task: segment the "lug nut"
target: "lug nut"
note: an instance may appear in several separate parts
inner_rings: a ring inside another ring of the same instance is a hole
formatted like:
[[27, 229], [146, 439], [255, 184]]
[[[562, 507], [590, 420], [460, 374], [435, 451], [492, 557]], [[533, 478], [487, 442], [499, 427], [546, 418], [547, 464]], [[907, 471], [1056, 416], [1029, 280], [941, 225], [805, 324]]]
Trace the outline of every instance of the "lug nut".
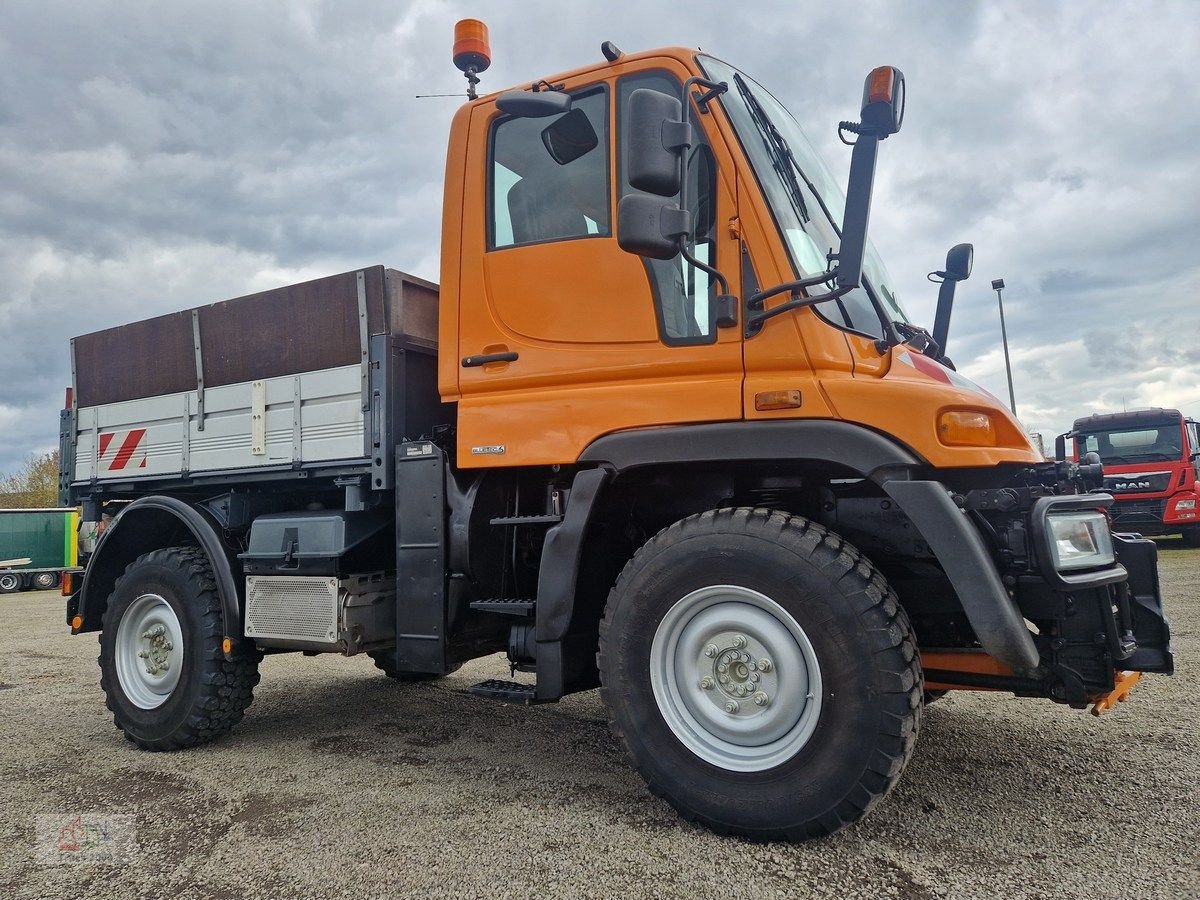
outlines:
[[729, 680], [728, 675], [721, 675], [717, 677], [721, 684], [728, 684]]
[[733, 700], [729, 700], [725, 705], [725, 711], [730, 714], [736, 714], [740, 708], [738, 703]]
[[719, 651], [715, 644], [709, 644], [704, 647], [703, 653], [706, 657], [711, 658], [715, 657]]
[[729, 670], [726, 664], [723, 663], [717, 666], [717, 671], [722, 674], [726, 673]]
[[747, 639], [741, 635], [736, 635], [733, 639], [732, 643], [734, 648], [740, 649], [745, 647], [747, 644]]
[[753, 695], [753, 702], [760, 707], [767, 705], [769, 699], [767, 694], [761, 691], [758, 692]]
[[714, 683], [711, 677], [706, 676], [700, 680], [700, 687], [705, 690], [710, 690], [714, 687]]
[[763, 672], [770, 672], [772, 668], [771, 660], [767, 658], [759, 659], [758, 668]]
[[750, 680], [753, 682], [758, 682], [761, 676], [756, 672], [755, 672], [750, 675]]
[[146, 659], [149, 655], [148, 652], [143, 650], [138, 653], [138, 657], [142, 659]]
[[148, 629], [142, 633], [141, 636], [144, 639], [149, 639], [153, 636], [151, 630]]

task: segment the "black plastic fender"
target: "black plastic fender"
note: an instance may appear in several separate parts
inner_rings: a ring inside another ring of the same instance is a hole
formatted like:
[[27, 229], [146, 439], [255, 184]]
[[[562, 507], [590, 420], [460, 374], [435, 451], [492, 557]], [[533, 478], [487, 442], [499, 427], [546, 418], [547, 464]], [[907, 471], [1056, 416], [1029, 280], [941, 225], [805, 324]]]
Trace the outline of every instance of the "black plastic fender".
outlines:
[[100, 631], [102, 615], [117, 580], [131, 562], [144, 553], [185, 542], [197, 544], [207, 555], [212, 565], [223, 614], [223, 633], [237, 641], [241, 636], [241, 599], [233, 573], [235, 562], [232, 551], [221, 538], [218, 525], [211, 516], [176, 498], [156, 495], [140, 498], [127, 505], [107, 528], [88, 563], [77, 605], [83, 616], [83, 626], [74, 632]]

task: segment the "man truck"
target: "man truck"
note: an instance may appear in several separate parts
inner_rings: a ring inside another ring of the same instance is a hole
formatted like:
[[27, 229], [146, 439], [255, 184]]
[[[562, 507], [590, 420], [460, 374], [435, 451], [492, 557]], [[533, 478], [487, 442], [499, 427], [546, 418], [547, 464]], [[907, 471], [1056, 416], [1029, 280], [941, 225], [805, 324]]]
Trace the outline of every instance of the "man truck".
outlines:
[[[490, 702], [545, 703], [598, 686], [615, 730], [644, 781], [689, 820], [755, 839], [800, 839], [832, 832], [859, 819], [893, 787], [913, 751], [926, 701], [949, 689], [989, 689], [1100, 711], [1124, 696], [1141, 673], [1173, 670], [1152, 541], [1112, 532], [1099, 465], [1044, 461], [1004, 406], [949, 368], [933, 336], [910, 321], [866, 232], [878, 148], [902, 123], [905, 81], [885, 66], [867, 76], [859, 119], [838, 126], [853, 155], [844, 195], [792, 115], [752, 77], [709, 54], [677, 47], [630, 55], [605, 42], [598, 62], [497, 94], [473, 96], [489, 57], [484, 26], [469, 19], [458, 29], [454, 59], [472, 86], [450, 125], [438, 285], [378, 265], [74, 338], [72, 399], [62, 414], [63, 495], [90, 521], [118, 509], [79, 578], [64, 587], [72, 633], [99, 632], [101, 685], [118, 729], [145, 750], [177, 750], [217, 739], [244, 716], [264, 653], [364, 653], [398, 683], [439, 678], [477, 657], [506, 652], [515, 679], [474, 685], [482, 715]], [[960, 245], [943, 279], [966, 277], [970, 257]]]
[[1150, 408], [1107, 414], [1096, 414], [1076, 420], [1068, 437], [1074, 440], [1074, 459], [1079, 460], [1089, 453], [1097, 454], [1104, 468], [1104, 489], [1115, 497], [1110, 511], [1114, 528], [1149, 535], [1179, 534], [1187, 545], [1200, 548], [1200, 511], [1196, 508], [1200, 493], [1200, 445], [1197, 422], [1174, 409]]

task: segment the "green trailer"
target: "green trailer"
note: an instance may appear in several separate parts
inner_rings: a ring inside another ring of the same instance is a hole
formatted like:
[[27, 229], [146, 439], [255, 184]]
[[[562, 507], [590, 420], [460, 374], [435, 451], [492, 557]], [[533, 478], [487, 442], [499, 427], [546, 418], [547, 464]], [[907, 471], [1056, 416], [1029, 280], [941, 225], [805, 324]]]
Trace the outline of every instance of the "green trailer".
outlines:
[[0, 593], [10, 593], [26, 589], [48, 590], [58, 586], [63, 572], [76, 566], [78, 562], [78, 511], [73, 508], [45, 508], [41, 509], [0, 509]]

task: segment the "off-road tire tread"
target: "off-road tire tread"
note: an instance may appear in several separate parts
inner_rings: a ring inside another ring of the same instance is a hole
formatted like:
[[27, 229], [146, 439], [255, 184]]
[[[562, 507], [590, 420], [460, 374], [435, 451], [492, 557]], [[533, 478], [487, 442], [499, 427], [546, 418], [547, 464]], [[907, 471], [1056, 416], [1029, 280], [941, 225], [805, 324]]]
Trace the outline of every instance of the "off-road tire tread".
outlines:
[[885, 710], [873, 762], [839, 804], [815, 820], [796, 827], [750, 831], [715, 820], [683, 804], [641, 764], [613, 715], [609, 724], [633, 766], [654, 794], [669, 803], [683, 818], [721, 834], [736, 835], [758, 841], [796, 841], [825, 836], [864, 817], [891, 790], [911, 757], [920, 728], [923, 705], [923, 676], [914, 634], [906, 612], [882, 575], [860, 551], [841, 536], [804, 517], [766, 508], [739, 507], [707, 511], [687, 517], [665, 528], [640, 548], [622, 571], [610, 593], [600, 625], [597, 663], [601, 676], [600, 696], [610, 709], [608, 689], [603, 683], [613, 604], [640, 567], [638, 563], [667, 546], [695, 536], [710, 534], [727, 522], [742, 533], [792, 541], [806, 549], [810, 558], [837, 572], [834, 580], [852, 585], [850, 596], [859, 598], [857, 615], [873, 638], [877, 670], [891, 686], [879, 695]]
[[[229, 732], [241, 719], [253, 700], [253, 690], [260, 680], [258, 666], [263, 654], [248, 641], [237, 641], [231, 658], [227, 659], [222, 648], [224, 634], [221, 604], [211, 564], [203, 550], [188, 545], [161, 549], [146, 553], [130, 564], [114, 585], [114, 592], [140, 562], [152, 562], [176, 568], [197, 587], [195, 600], [202, 606], [202, 671], [199, 678], [201, 689], [184, 724], [169, 738], [153, 741], [142, 740], [125, 729], [111, 701], [112, 692], [119, 689], [114, 671], [110, 679], [99, 657], [101, 672], [101, 687], [105, 694], [107, 708], [114, 713], [114, 723], [130, 741], [148, 751], [172, 751], [206, 744]], [[110, 614], [111, 604], [103, 616], [101, 635], [110, 628], [116, 629], [119, 623]]]

